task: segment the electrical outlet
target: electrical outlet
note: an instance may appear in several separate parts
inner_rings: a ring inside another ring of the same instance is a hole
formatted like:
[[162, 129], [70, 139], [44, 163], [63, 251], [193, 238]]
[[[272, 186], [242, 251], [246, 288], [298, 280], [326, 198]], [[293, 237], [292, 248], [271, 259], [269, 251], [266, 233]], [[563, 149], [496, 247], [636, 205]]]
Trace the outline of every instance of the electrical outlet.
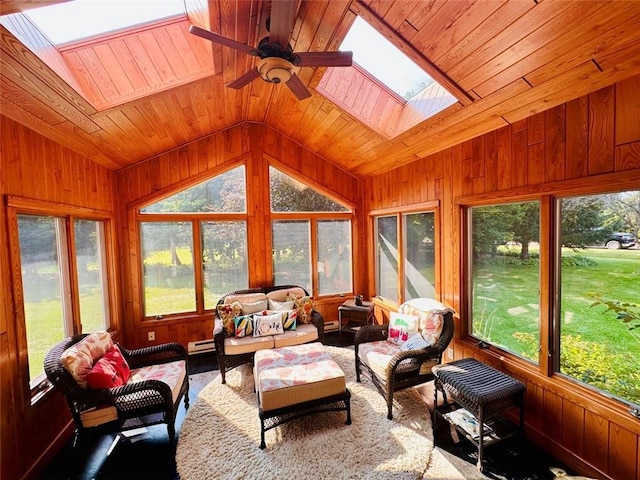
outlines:
[[148, 341], [155, 341], [155, 331], [149, 331], [148, 334]]
[[447, 350], [447, 355], [449, 359], [453, 360], [454, 356], [454, 349], [450, 347]]

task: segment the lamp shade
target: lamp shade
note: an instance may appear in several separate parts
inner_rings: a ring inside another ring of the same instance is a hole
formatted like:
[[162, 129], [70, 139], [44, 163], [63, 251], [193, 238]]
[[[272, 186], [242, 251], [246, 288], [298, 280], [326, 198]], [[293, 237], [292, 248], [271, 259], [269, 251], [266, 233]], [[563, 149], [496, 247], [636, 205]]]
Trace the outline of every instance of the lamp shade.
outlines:
[[268, 57], [261, 60], [257, 67], [261, 77], [266, 81], [272, 83], [286, 83], [291, 78], [292, 72], [292, 67], [291, 63], [284, 59], [279, 57]]

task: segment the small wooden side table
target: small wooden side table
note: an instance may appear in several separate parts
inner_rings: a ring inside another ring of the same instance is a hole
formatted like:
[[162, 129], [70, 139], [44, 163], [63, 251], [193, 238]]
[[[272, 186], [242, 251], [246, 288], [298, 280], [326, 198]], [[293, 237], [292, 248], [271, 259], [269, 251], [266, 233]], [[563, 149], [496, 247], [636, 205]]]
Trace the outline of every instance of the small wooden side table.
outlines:
[[374, 304], [371, 302], [362, 301], [362, 306], [357, 306], [354, 299], [344, 301], [342, 305], [338, 307], [339, 319], [339, 340], [342, 344], [342, 334], [343, 330], [354, 334], [361, 326], [369, 324], [374, 324]]

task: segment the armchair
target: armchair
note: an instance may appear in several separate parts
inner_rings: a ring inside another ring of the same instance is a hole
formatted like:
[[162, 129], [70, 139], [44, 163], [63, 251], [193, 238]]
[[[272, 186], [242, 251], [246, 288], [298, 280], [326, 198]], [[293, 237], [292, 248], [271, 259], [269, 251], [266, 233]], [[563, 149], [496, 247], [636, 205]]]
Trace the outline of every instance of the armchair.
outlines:
[[386, 401], [388, 409], [387, 419], [393, 419], [392, 409], [394, 392], [430, 381], [435, 378], [431, 369], [437, 364], [441, 363], [442, 355], [453, 337], [454, 329], [453, 311], [443, 305], [428, 299], [414, 299], [399, 306], [399, 313], [417, 315], [423, 321], [428, 315], [435, 314], [442, 316], [442, 329], [437, 339], [430, 347], [414, 350], [404, 350], [388, 340], [389, 332], [389, 325], [369, 325], [361, 327], [357, 333], [354, 339], [356, 380], [360, 382], [363, 371], [376, 387]]
[[189, 407], [189, 383], [187, 365], [187, 354], [185, 348], [177, 343], [169, 343], [140, 349], [130, 350], [118, 346], [131, 370], [131, 377], [124, 385], [110, 388], [86, 388], [80, 385], [63, 364], [63, 353], [86, 338], [88, 334], [82, 334], [65, 339], [53, 346], [45, 356], [44, 367], [46, 375], [52, 385], [66, 397], [76, 428], [76, 443], [80, 437], [91, 433], [100, 434], [115, 433], [136, 428], [162, 423], [166, 423], [170, 442], [174, 445], [175, 435], [175, 417], [181, 398], [184, 397], [185, 408]]

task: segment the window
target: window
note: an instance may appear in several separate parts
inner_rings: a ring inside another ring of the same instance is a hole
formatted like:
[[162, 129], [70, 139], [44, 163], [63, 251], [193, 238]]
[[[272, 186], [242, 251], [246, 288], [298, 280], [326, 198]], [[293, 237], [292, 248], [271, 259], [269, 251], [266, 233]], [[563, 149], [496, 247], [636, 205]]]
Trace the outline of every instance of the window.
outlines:
[[398, 221], [397, 216], [389, 216], [376, 218], [376, 294], [381, 297], [393, 300], [399, 300], [398, 289], [399, 262], [398, 241]]
[[[411, 98], [434, 81], [427, 73], [398, 48], [379, 32], [358, 15], [339, 48], [340, 51], [353, 51], [353, 60], [379, 80], [391, 90], [406, 100]], [[456, 101], [452, 95], [452, 104]]]
[[414, 298], [435, 298], [435, 234], [434, 213], [411, 213], [403, 216], [403, 223], [405, 228], [404, 243], [404, 301]]
[[270, 199], [272, 215], [272, 249], [274, 285], [294, 284], [318, 295], [333, 295], [353, 292], [351, 264], [351, 220], [352, 214], [349, 208], [317, 191], [305, 184], [271, 166], [270, 170]]
[[162, 0], [153, 2], [153, 8], [149, 8], [149, 3], [140, 1], [130, 2], [115, 1], [75, 0], [63, 3], [32, 9], [25, 12], [31, 19], [55, 44], [59, 44], [135, 26], [168, 17], [185, 14], [184, 4], [183, 0]]
[[471, 238], [470, 253], [471, 331], [473, 336], [483, 341], [500, 347], [530, 361], [537, 362], [540, 343], [539, 326], [539, 293], [540, 279], [539, 256], [539, 224], [540, 208], [538, 201], [497, 205], [470, 208], [470, 228]]
[[38, 385], [44, 385], [43, 357], [52, 345], [68, 336], [108, 328], [110, 324], [108, 270], [107, 266], [105, 221], [35, 213], [12, 206], [13, 199], [9, 199], [9, 217], [15, 219], [17, 227], [17, 238], [10, 240], [18, 243], [19, 258], [13, 260], [19, 267], [20, 277], [14, 279], [16, 301], [21, 303], [22, 309], [19, 313], [18, 321], [24, 321], [25, 343], [28, 357], [24, 366], [33, 395], [39, 392]]
[[186, 222], [146, 222], [141, 225], [142, 247], [144, 270], [144, 298], [145, 312], [147, 316], [161, 316], [167, 314], [196, 311], [193, 252], [193, 234], [191, 224]]
[[240, 165], [205, 181], [145, 206], [141, 207], [139, 215], [142, 257], [144, 316], [159, 318], [169, 315], [199, 313], [214, 309], [219, 299], [228, 292], [248, 287], [247, 230], [245, 167]]
[[557, 338], [560, 353], [555, 370], [576, 380], [630, 402], [640, 405], [640, 303], [638, 297], [640, 290], [640, 251], [636, 243], [640, 222], [640, 190], [617, 193], [563, 198], [559, 200], [560, 218], [558, 250], [559, 296], [559, 330]]
[[437, 293], [436, 284], [435, 212], [413, 212], [379, 216], [374, 218], [376, 263], [376, 295], [400, 303], [418, 297], [436, 298]]

